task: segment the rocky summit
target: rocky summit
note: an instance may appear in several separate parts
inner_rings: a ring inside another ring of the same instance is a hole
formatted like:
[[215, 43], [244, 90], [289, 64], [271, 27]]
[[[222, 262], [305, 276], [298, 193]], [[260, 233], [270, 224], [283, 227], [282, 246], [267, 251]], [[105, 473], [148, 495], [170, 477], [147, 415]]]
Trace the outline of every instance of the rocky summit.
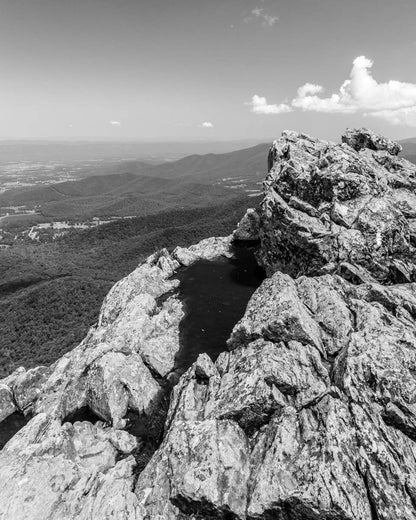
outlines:
[[[416, 520], [416, 166], [399, 157], [400, 145], [364, 129], [347, 131], [338, 145], [288, 131], [270, 147], [262, 206], [249, 209], [231, 237], [207, 239], [189, 248], [159, 251], [113, 288], [104, 301], [99, 320], [79, 346], [50, 366], [29, 370], [19, 369], [0, 383], [0, 429], [15, 415], [26, 416], [25, 426], [13, 432], [0, 453], [0, 520], [215, 520]], [[181, 348], [181, 324], [187, 310], [178, 296], [176, 273], [199, 261], [232, 256], [235, 241], [256, 248], [256, 257], [268, 276], [254, 292], [217, 360], [204, 353], [179, 377], [175, 372], [175, 359]], [[149, 431], [159, 431], [149, 444]]]

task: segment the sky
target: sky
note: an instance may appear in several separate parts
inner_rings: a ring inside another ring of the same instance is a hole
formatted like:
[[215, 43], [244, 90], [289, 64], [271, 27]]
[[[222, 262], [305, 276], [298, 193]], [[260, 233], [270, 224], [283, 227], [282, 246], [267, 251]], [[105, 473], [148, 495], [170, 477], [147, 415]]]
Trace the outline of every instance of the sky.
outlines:
[[336, 140], [347, 126], [365, 126], [396, 139], [416, 136], [416, 0], [0, 0], [0, 139], [96, 139], [158, 141], [264, 139], [278, 138], [283, 129], [299, 130], [321, 138]]

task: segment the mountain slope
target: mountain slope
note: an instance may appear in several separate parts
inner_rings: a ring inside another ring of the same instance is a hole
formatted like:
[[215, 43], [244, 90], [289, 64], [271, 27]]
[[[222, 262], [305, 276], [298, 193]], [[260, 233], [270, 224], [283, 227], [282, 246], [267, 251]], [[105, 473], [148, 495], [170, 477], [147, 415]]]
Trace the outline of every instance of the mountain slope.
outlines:
[[175, 207], [191, 207], [204, 206], [234, 197], [234, 193], [220, 186], [214, 185], [207, 185], [196, 182], [192, 179], [165, 179], [152, 176], [142, 176], [131, 173], [125, 173], [90, 177], [77, 181], [59, 183], [48, 186], [7, 191], [0, 195], [0, 207], [24, 205], [35, 208], [45, 216], [64, 219], [73, 218], [85, 218], [109, 216], [144, 215]]
[[[66, 182], [41, 187], [10, 190], [0, 195], [0, 207], [25, 205], [39, 209], [42, 214], [48, 217], [65, 218], [83, 218], [111, 216], [142, 215], [176, 207], [193, 207], [206, 205], [225, 200], [246, 189], [257, 190], [266, 170], [265, 158], [269, 145], [261, 144], [253, 147], [222, 154], [192, 155], [176, 161], [154, 166], [148, 165], [140, 165], [140, 175], [135, 170], [134, 162], [131, 166], [131, 170], [116, 174], [91, 176], [78, 181]], [[122, 169], [129, 170], [128, 165], [124, 164]]]
[[185, 178], [192, 177], [193, 180], [204, 183], [211, 183], [220, 180], [225, 177], [232, 177], [239, 178], [248, 177], [262, 180], [267, 166], [265, 159], [270, 144], [267, 143], [248, 148], [223, 154], [191, 155], [177, 161], [154, 166], [148, 171], [154, 175], [166, 178]]

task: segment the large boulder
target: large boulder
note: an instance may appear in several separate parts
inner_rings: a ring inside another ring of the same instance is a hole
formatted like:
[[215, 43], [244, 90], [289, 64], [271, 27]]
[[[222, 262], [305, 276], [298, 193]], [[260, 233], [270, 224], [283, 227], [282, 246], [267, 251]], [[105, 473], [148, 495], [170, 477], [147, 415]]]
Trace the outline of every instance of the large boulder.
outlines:
[[0, 453], [0, 479], [2, 484], [0, 494], [0, 518], [6, 520], [60, 520], [76, 518], [80, 520], [89, 520], [103, 518], [116, 518], [122, 520], [143, 520], [144, 514], [133, 491], [135, 461], [131, 454], [137, 447], [137, 440], [126, 432], [84, 422], [60, 424], [59, 420], [52, 420], [44, 413], [37, 415], [26, 427], [17, 434]]
[[276, 273], [256, 290], [244, 316], [234, 329], [229, 342], [230, 352], [221, 354], [215, 364], [203, 354], [185, 374], [174, 389], [169, 411], [164, 441], [137, 481], [136, 493], [148, 519], [227, 518], [254, 520], [268, 519], [411, 520], [416, 519], [415, 499], [416, 383], [416, 283], [387, 287], [374, 282], [354, 286], [337, 275], [293, 279], [286, 274]]
[[260, 238], [262, 245], [258, 257], [269, 274], [279, 269], [294, 276], [339, 273], [353, 281], [367, 281], [372, 277], [386, 284], [416, 281], [415, 250], [416, 166], [397, 156], [401, 146], [366, 130], [347, 130], [342, 144], [337, 145], [294, 132], [284, 132], [281, 139], [273, 143], [269, 156], [270, 171], [264, 183], [265, 196], [261, 208]]

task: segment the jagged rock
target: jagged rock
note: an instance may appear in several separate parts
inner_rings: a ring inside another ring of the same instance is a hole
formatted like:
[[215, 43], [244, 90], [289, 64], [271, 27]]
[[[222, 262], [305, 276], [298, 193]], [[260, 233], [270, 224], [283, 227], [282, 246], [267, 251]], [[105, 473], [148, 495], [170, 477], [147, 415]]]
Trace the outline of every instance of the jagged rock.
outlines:
[[[387, 287], [374, 282], [354, 286], [338, 276], [302, 277], [295, 280], [282, 273], [274, 273], [254, 294], [241, 321], [235, 327], [230, 340], [231, 352], [222, 354], [215, 363], [201, 355], [175, 387], [166, 424], [167, 432], [163, 443], [137, 481], [136, 492], [146, 511], [146, 518], [181, 519], [183, 514], [199, 513], [201, 518], [224, 518], [225, 512], [237, 519], [299, 518], [365, 520], [376, 518], [383, 520], [416, 519], [414, 506], [415, 436], [415, 408], [416, 382], [413, 375], [416, 361], [416, 284]], [[220, 441], [219, 433], [231, 423], [236, 426], [227, 434], [234, 444], [228, 448], [236, 476], [221, 481], [215, 476], [220, 462], [217, 453], [206, 440], [207, 431], [213, 444]], [[207, 467], [212, 477], [206, 487], [199, 483]], [[224, 495], [231, 491], [241, 502], [224, 501]], [[232, 459], [237, 449], [240, 453], [239, 461]]]
[[[323, 351], [322, 333], [307, 308], [300, 300], [296, 292], [295, 284], [291, 278], [287, 275], [277, 272], [272, 278], [265, 280], [249, 301], [245, 315], [235, 327], [228, 342], [229, 348], [236, 348], [260, 338], [273, 341], [298, 341], [304, 344], [313, 344], [318, 350]], [[257, 312], [258, 307], [262, 309], [261, 313]]]
[[11, 389], [8, 385], [4, 384], [0, 384], [0, 422], [2, 421], [17, 410], [17, 407], [15, 403], [13, 393]]
[[295, 519], [320, 518], [340, 518], [362, 520], [371, 518], [371, 508], [367, 498], [367, 493], [356, 467], [356, 462], [359, 452], [347, 407], [341, 401], [328, 396], [312, 408], [305, 408], [299, 412], [288, 406], [279, 417], [275, 417], [266, 429], [260, 433], [251, 456], [254, 469], [251, 484], [251, 494], [247, 515], [251, 518], [291, 518]]
[[0, 381], [0, 422], [16, 411], [20, 411], [26, 413], [32, 412], [32, 406], [40, 394], [42, 386], [50, 372], [50, 368], [41, 366], [26, 371], [23, 367], [20, 367], [7, 377]]
[[358, 130], [348, 129], [342, 137], [342, 142], [344, 142], [356, 150], [359, 151], [364, 148], [377, 151], [381, 150], [385, 150], [392, 155], [398, 155], [402, 150], [402, 146], [399, 144], [391, 140], [377, 134], [367, 129], [363, 128]]
[[16, 404], [19, 410], [23, 412], [31, 412], [32, 403], [35, 402], [39, 395], [43, 384], [45, 382], [51, 371], [49, 367], [41, 366], [26, 371], [17, 377], [12, 386], [13, 393]]
[[[27, 371], [22, 367], [0, 382], [0, 422], [16, 411], [33, 414], [27, 425], [15, 434], [0, 453], [0, 480], [5, 484], [0, 491], [0, 518], [6, 520], [56, 520], [116, 518], [122, 520], [143, 520], [145, 512], [134, 493], [136, 460], [131, 454], [141, 458], [142, 443], [121, 429], [129, 425], [128, 413], [133, 413], [139, 422], [159, 413], [160, 401], [164, 399], [163, 380], [173, 369], [180, 342], [179, 324], [184, 314], [181, 302], [175, 294], [179, 281], [171, 277], [184, 262], [164, 249], [150, 257], [132, 273], [113, 286], [104, 301], [97, 324], [91, 328], [83, 342], [49, 367], [38, 367]], [[231, 236], [207, 239], [182, 252], [183, 256], [194, 260], [214, 258], [223, 255], [232, 256]], [[88, 408], [105, 422], [71, 424], [65, 420]]]
[[52, 420], [44, 414], [38, 414], [25, 429], [20, 431], [0, 453], [0, 477], [2, 484], [0, 494], [0, 518], [18, 520], [49, 520], [115, 518], [122, 520], [142, 520], [143, 512], [133, 491], [134, 479], [134, 458], [130, 455], [137, 446], [136, 438], [125, 432], [84, 422], [78, 422], [73, 425], [66, 423], [61, 426], [59, 420]]
[[253, 208], [249, 208], [243, 217], [238, 224], [236, 229], [233, 234], [234, 239], [238, 240], [247, 241], [255, 241], [259, 240], [260, 217], [258, 211]]
[[98, 415], [106, 419], [110, 419], [115, 427], [122, 427], [126, 424], [123, 420], [129, 409], [141, 414], [152, 413], [152, 407], [156, 405], [161, 390], [158, 384], [152, 377], [138, 354], [134, 353], [129, 356], [116, 352], [108, 352], [90, 367], [90, 372], [87, 385], [90, 391], [88, 402], [89, 407]]
[[[289, 169], [290, 173], [266, 181], [260, 233], [262, 245], [259, 255], [271, 276], [254, 293], [240, 322], [235, 326], [228, 343], [231, 352], [221, 354], [215, 364], [202, 355], [175, 386], [167, 421], [165, 440], [137, 482], [136, 491], [146, 510], [146, 518], [181, 519], [192, 513], [198, 518], [232, 518], [252, 520], [283, 519], [416, 520], [415, 446], [416, 436], [416, 381], [414, 374], [416, 359], [416, 283], [385, 286], [378, 284], [377, 277], [390, 282], [411, 280], [414, 258], [410, 242], [406, 240], [406, 225], [411, 229], [414, 206], [413, 190], [414, 167], [399, 159], [371, 158], [366, 148], [359, 152], [318, 141], [293, 133], [284, 134], [285, 146], [275, 143], [276, 161], [271, 171]], [[188, 464], [204, 467], [204, 457], [199, 450], [199, 428], [210, 428], [213, 421], [233, 421], [240, 429], [233, 448], [249, 447], [241, 456], [246, 465], [237, 464], [239, 488], [233, 491], [246, 499], [245, 507], [221, 500], [228, 484], [210, 481], [209, 493], [197, 486], [198, 476], [186, 480]], [[335, 168], [315, 181], [320, 204], [305, 198], [311, 185], [309, 163], [324, 158]], [[287, 261], [297, 262], [297, 256], [306, 263], [304, 270], [330, 273], [322, 276], [294, 278], [277, 270], [277, 257], [284, 268]], [[186, 446], [198, 446], [185, 467], [177, 463], [177, 436], [186, 429]], [[343, 184], [333, 197], [334, 177], [347, 176], [349, 169], [359, 195], [349, 200]], [[400, 208], [391, 204], [398, 196], [393, 170], [400, 176], [400, 190], [407, 190]], [[393, 144], [372, 138], [380, 153], [396, 153]], [[322, 254], [327, 247], [328, 258], [312, 264], [307, 247]], [[376, 259], [365, 255], [374, 248]], [[327, 188], [332, 199], [325, 200]], [[393, 258], [392, 251], [404, 254]], [[377, 248], [385, 248], [377, 257]], [[381, 161], [384, 170], [377, 171]]]
[[416, 206], [416, 166], [398, 156], [400, 145], [366, 130], [347, 130], [343, 138], [343, 144], [337, 145], [292, 132], [284, 132], [280, 140], [274, 142], [269, 155], [270, 171], [264, 183], [265, 195], [261, 210], [260, 240], [263, 244], [257, 256], [270, 275], [278, 269], [295, 276], [304, 274], [315, 275], [327, 272], [343, 272], [338, 268], [340, 263], [352, 265], [363, 273], [367, 271], [366, 279], [372, 277], [384, 283], [393, 283], [416, 280], [414, 226], [412, 220]]
[[197, 244], [193, 245], [188, 248], [178, 247], [175, 248], [172, 254], [174, 259], [184, 266], [188, 266], [199, 260], [210, 260], [219, 256], [224, 256], [230, 258], [233, 256], [232, 245], [233, 236], [232, 235], [225, 237], [212, 237], [202, 240]]
[[172, 256], [182, 265], [187, 267], [187, 266], [191, 265], [196, 262], [199, 258], [196, 254], [190, 251], [186, 248], [180, 247], [179, 246], [174, 249]]
[[178, 421], [166, 437], [162, 446], [151, 463], [139, 477], [136, 492], [140, 503], [146, 510], [146, 518], [174, 519], [180, 517], [179, 510], [187, 514], [198, 513], [198, 518], [223, 518], [229, 513], [243, 515], [247, 496], [247, 489], [244, 485], [248, 477], [248, 444], [244, 434], [237, 424], [232, 421], [218, 421], [213, 419], [204, 421]]
[[[45, 412], [63, 418], [81, 408], [87, 406], [104, 419], [119, 424], [128, 407], [140, 413], [149, 413], [156, 404], [161, 390], [159, 384], [153, 380], [150, 370], [164, 374], [169, 372], [173, 367], [175, 354], [179, 348], [179, 335], [178, 324], [183, 314], [180, 302], [172, 295], [159, 307], [157, 299], [177, 287], [177, 281], [168, 279], [169, 274], [156, 265], [145, 263], [128, 276], [116, 284], [111, 290], [104, 301], [97, 326], [92, 328], [82, 343], [55, 363], [34, 405], [34, 413]], [[146, 338], [152, 338], [152, 347], [156, 348], [155, 355], [149, 354]], [[133, 379], [138, 378], [147, 383], [138, 388]], [[142, 394], [139, 399], [135, 396], [137, 392]], [[107, 387], [109, 391], [104, 391], [103, 384]], [[110, 367], [114, 362], [114, 370]], [[110, 364], [105, 359], [111, 359]]]
[[189, 247], [188, 251], [196, 255], [200, 259], [206, 260], [210, 260], [219, 256], [224, 256], [230, 258], [233, 256], [232, 245], [233, 237], [234, 236], [230, 235], [226, 237], [211, 237], [203, 240], [196, 244]]

